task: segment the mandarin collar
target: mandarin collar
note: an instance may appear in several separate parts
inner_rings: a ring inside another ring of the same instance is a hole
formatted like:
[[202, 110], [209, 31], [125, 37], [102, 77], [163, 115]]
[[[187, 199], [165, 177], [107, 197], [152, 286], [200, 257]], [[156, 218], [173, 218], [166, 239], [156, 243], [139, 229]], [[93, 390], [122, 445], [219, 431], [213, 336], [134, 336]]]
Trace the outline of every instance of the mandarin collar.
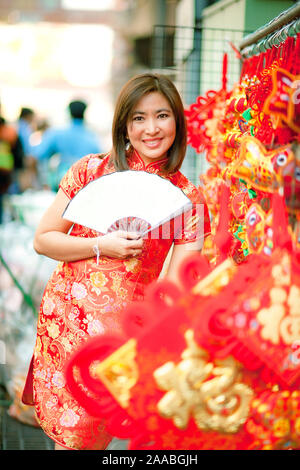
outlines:
[[134, 170], [139, 170], [146, 171], [152, 173], [157, 173], [161, 171], [164, 165], [168, 160], [167, 156], [159, 160], [145, 164], [143, 160], [136, 150], [133, 150], [127, 157], [128, 163], [130, 168]]

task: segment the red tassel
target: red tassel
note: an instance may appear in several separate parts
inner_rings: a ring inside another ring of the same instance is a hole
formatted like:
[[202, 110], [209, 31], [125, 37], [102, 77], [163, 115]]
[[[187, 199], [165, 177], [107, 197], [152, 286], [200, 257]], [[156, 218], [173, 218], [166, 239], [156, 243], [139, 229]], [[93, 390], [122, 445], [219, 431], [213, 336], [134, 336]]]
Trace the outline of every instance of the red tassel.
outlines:
[[274, 248], [280, 247], [284, 249], [284, 247], [290, 250], [292, 249], [292, 243], [291, 238], [288, 231], [288, 217], [286, 208], [283, 196], [275, 192], [272, 196], [273, 225], [273, 236]]
[[290, 72], [294, 75], [296, 75], [300, 74], [300, 32], [297, 36], [297, 38], [294, 47], [294, 59], [291, 64], [291, 68]]
[[255, 60], [253, 62], [253, 69], [251, 75], [252, 76], [257, 74], [258, 70], [259, 60], [260, 56], [258, 55], [259, 56], [255, 56]]
[[276, 59], [277, 58], [278, 50], [277, 48], [273, 46], [271, 50], [271, 64], [273, 64], [273, 63]]
[[265, 68], [270, 66], [272, 62], [272, 49], [268, 49], [265, 54]]
[[222, 186], [222, 190], [220, 204], [220, 217], [218, 226], [214, 241], [220, 253], [219, 262], [224, 261], [228, 257], [231, 246], [233, 241], [231, 233], [229, 231], [230, 214], [229, 212], [230, 188], [225, 184]]
[[255, 73], [256, 75], [260, 75], [264, 67], [264, 55], [263, 53], [258, 56], [257, 55], [257, 60]]
[[228, 54], [226, 53], [224, 53], [223, 58], [223, 62], [222, 79], [222, 89], [225, 90], [227, 89], [227, 79], [228, 61]]
[[248, 58], [243, 61], [241, 73], [240, 78], [240, 82], [244, 76], [249, 74], [249, 72], [251, 64], [251, 59]]
[[281, 66], [287, 70], [288, 71], [290, 71], [292, 63], [293, 63], [294, 59], [294, 38], [290, 37], [289, 36], [282, 46], [282, 53], [281, 51], [282, 62]]
[[254, 74], [256, 69], [257, 56], [254, 56], [249, 59], [249, 61], [250, 61], [248, 73], [251, 78]]
[[245, 59], [242, 63], [242, 66], [240, 75], [240, 79], [239, 82], [240, 80], [240, 84], [242, 80], [246, 73], [247, 63], [246, 65], [246, 61]]

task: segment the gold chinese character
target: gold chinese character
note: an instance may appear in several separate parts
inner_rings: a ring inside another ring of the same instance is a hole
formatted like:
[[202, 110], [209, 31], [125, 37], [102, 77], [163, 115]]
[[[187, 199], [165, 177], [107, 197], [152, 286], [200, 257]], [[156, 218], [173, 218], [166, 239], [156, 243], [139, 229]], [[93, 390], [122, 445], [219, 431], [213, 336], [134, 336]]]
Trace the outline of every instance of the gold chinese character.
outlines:
[[274, 344], [279, 344], [280, 339], [286, 344], [291, 344], [300, 339], [300, 289], [296, 285], [292, 285], [288, 292], [281, 287], [275, 287], [270, 290], [270, 298], [271, 304], [268, 308], [264, 308], [259, 311], [257, 315], [258, 322], [263, 326], [261, 333], [262, 338], [270, 341]]
[[283, 319], [283, 320], [280, 325], [280, 332], [282, 339], [283, 340], [285, 344], [292, 344], [299, 340], [300, 338], [300, 315], [296, 316], [291, 315]]
[[250, 401], [254, 393], [245, 384], [237, 383], [238, 373], [235, 361], [231, 359], [224, 361], [220, 367], [216, 367], [212, 362], [208, 362], [206, 353], [194, 342], [193, 330], [188, 330], [185, 335], [187, 346], [182, 355], [182, 361], [176, 365], [172, 362], [168, 362], [154, 372], [154, 377], [159, 387], [167, 392], [158, 403], [158, 411], [162, 417], [172, 419], [175, 426], [185, 430], [192, 416], [198, 428], [204, 430], [215, 430], [221, 432], [232, 433], [237, 432], [248, 416]]

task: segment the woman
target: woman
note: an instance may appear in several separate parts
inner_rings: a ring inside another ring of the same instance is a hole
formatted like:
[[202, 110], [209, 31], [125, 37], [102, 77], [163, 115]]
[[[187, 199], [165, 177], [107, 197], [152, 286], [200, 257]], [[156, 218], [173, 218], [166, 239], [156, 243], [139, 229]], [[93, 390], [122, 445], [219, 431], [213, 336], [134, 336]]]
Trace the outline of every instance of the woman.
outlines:
[[71, 354], [91, 336], [108, 331], [118, 332], [123, 308], [131, 301], [143, 299], [145, 287], [159, 276], [166, 257], [174, 241], [174, 246], [167, 274], [168, 278], [177, 282], [177, 271], [181, 261], [187, 254], [186, 247], [188, 243], [190, 250], [199, 250], [199, 240], [204, 233], [198, 234], [193, 223], [183, 229], [175, 241], [174, 229], [169, 238], [148, 237], [140, 240], [136, 234], [119, 231], [100, 236], [97, 232], [69, 222], [61, 217], [69, 201], [87, 183], [107, 173], [129, 169], [145, 171], [161, 175], [183, 190], [194, 204], [203, 204], [205, 209], [204, 234], [210, 231], [207, 207], [197, 189], [179, 171], [186, 152], [186, 130], [183, 105], [175, 87], [167, 77], [153, 74], [144, 74], [132, 78], [121, 90], [116, 106], [112, 129], [113, 141], [112, 151], [107, 156], [87, 155], [72, 166], [63, 178], [55, 200], [42, 219], [36, 232], [34, 246], [37, 252], [60, 261], [47, 285], [41, 304], [33, 365], [33, 401], [39, 421], [43, 429], [56, 443], [56, 448], [89, 449], [104, 449], [112, 438], [105, 430], [105, 423], [89, 416], [72, 397], [65, 384], [64, 367]]

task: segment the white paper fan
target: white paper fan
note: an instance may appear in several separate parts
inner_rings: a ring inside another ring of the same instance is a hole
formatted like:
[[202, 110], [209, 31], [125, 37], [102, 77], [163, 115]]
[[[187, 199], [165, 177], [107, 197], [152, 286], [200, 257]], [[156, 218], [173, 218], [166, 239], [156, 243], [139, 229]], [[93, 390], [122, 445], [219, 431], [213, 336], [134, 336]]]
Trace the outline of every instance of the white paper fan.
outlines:
[[182, 191], [168, 180], [160, 176], [142, 171], [126, 171], [110, 173], [90, 182], [75, 195], [66, 208], [63, 214], [63, 218], [75, 223], [85, 226], [104, 234], [110, 231], [119, 229], [138, 232], [142, 235], [190, 209], [192, 205], [191, 201]]

